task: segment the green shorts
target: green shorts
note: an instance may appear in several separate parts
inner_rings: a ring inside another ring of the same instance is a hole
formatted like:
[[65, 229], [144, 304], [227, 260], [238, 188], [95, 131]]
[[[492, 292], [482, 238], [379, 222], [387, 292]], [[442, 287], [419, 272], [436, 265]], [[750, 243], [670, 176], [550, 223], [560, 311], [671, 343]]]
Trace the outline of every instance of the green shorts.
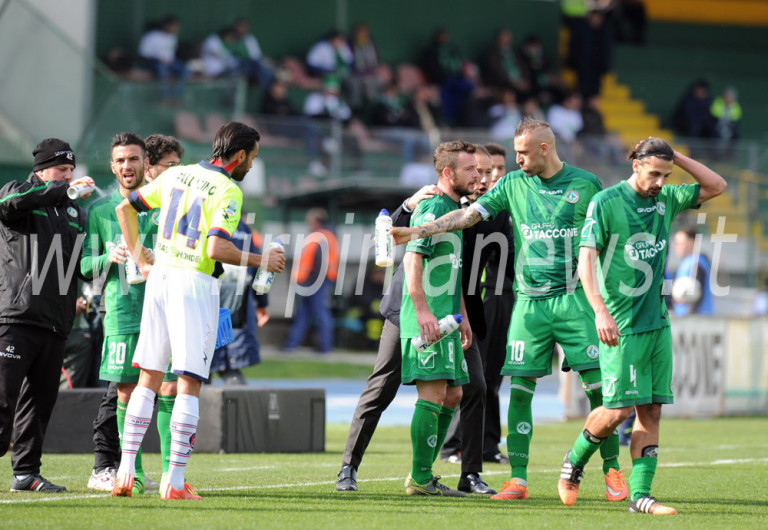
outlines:
[[414, 348], [410, 339], [401, 338], [402, 358], [402, 367], [401, 380], [403, 384], [414, 384], [418, 380], [428, 381], [444, 379], [448, 381], [448, 386], [460, 386], [469, 382], [468, 369], [458, 332], [455, 332], [429, 347], [427, 351], [419, 351]]
[[673, 364], [672, 340], [670, 326], [660, 329], [643, 333], [619, 336], [619, 347], [609, 347], [600, 343], [600, 364], [603, 380], [603, 405], [607, 408], [617, 408], [654, 403], [669, 404], [674, 402], [672, 383]]
[[[138, 340], [139, 333], [133, 334], [122, 334], [106, 336], [103, 345], [99, 376], [101, 380], [122, 383], [136, 383], [139, 379], [140, 369], [132, 365], [134, 354]], [[163, 381], [177, 381], [177, 375], [167, 371]]]
[[578, 372], [599, 367], [599, 342], [594, 322], [594, 314], [586, 299], [583, 289], [579, 288], [572, 294], [537, 300], [519, 299], [515, 302], [508, 331], [507, 354], [501, 374], [526, 377], [541, 377], [552, 373], [552, 361], [555, 343], [559, 343], [564, 352], [563, 370], [573, 369]]

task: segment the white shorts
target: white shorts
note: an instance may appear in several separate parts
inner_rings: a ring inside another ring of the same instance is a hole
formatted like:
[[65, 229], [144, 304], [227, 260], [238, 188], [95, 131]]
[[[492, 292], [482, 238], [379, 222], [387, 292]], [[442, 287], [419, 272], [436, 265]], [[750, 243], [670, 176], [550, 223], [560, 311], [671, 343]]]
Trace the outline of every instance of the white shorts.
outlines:
[[132, 365], [148, 370], [166, 372], [170, 363], [172, 372], [178, 375], [187, 375], [205, 382], [208, 378], [218, 332], [219, 284], [217, 279], [197, 271], [171, 267], [155, 267], [151, 270], [146, 284], [140, 333]]

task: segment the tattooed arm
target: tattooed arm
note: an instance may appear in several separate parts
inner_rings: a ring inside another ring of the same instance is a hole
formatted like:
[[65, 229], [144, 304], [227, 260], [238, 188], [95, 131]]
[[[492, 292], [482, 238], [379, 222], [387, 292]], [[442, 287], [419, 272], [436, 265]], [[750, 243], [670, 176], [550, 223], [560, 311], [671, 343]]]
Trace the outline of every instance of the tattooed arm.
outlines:
[[397, 227], [392, 229], [390, 233], [394, 238], [396, 244], [402, 244], [414, 239], [419, 239], [440, 233], [451, 232], [465, 229], [476, 224], [482, 220], [482, 216], [473, 205], [468, 208], [455, 210], [442, 216], [434, 221], [413, 227]]

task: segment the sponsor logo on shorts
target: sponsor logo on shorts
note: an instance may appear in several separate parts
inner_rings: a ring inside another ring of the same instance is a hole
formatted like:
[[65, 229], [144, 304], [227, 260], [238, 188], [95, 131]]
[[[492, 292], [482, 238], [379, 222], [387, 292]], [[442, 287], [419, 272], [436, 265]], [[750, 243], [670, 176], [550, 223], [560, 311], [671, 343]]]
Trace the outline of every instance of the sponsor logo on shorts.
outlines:
[[586, 351], [588, 357], [593, 360], [598, 358], [599, 356], [599, 349], [597, 345], [589, 345]]
[[8, 345], [4, 351], [0, 351], [0, 357], [16, 360], [21, 360], [21, 354], [15, 354], [15, 345]]
[[625, 390], [625, 395], [635, 395], [639, 394], [639, 391], [637, 390], [627, 390], [626, 392]]
[[577, 203], [580, 197], [578, 192], [575, 190], [568, 190], [566, 193], [565, 197], [566, 201], [572, 204], [573, 204]]
[[670, 388], [669, 386], [670, 392], [674, 394], [674, 385], [673, 381], [670, 381]]
[[77, 216], [77, 211], [76, 209], [72, 207], [68, 207], [67, 210], [67, 212], [71, 217], [76, 218]]
[[464, 359], [461, 364], [461, 368], [464, 373], [468, 373], [468, 366], [466, 360]]
[[435, 365], [435, 357], [437, 353], [436, 351], [426, 351], [418, 353], [418, 367], [421, 369], [434, 369]]
[[437, 444], [437, 435], [432, 435], [428, 437], [427, 441], [427, 445], [432, 448], [435, 448]]
[[519, 422], [516, 427], [517, 432], [520, 434], [526, 435], [530, 433], [531, 431], [531, 427], [530, 423], [526, 422], [522, 421], [524, 422]]
[[618, 378], [608, 377], [603, 377], [603, 396], [608, 396], [610, 397], [615, 395], [616, 388], [615, 384]]

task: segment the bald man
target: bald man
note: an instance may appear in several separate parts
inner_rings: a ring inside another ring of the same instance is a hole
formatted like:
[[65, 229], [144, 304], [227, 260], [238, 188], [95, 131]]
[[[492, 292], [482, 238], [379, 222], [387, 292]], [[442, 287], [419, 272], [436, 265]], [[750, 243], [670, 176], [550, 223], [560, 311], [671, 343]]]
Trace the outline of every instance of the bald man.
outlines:
[[[593, 313], [578, 281], [577, 260], [581, 231], [591, 197], [603, 188], [594, 174], [561, 162], [557, 153], [554, 134], [546, 122], [526, 118], [517, 127], [513, 141], [519, 170], [508, 174], [469, 208], [448, 213], [433, 222], [414, 227], [392, 229], [397, 243], [445, 232], [464, 229], [480, 221], [507, 212], [512, 218], [515, 249], [515, 303], [508, 332], [506, 358], [501, 373], [511, 376], [511, 385], [507, 444], [512, 476], [491, 499], [500, 500], [528, 499], [527, 471], [532, 430], [532, 399], [538, 378], [552, 373], [553, 347], [557, 342], [566, 354], [562, 369], [578, 371], [592, 409], [602, 405], [602, 384], [598, 358], [598, 340]], [[618, 464], [619, 444], [618, 435], [614, 434], [601, 445], [606, 485], [606, 499], [614, 501], [624, 500], [628, 492]]]

